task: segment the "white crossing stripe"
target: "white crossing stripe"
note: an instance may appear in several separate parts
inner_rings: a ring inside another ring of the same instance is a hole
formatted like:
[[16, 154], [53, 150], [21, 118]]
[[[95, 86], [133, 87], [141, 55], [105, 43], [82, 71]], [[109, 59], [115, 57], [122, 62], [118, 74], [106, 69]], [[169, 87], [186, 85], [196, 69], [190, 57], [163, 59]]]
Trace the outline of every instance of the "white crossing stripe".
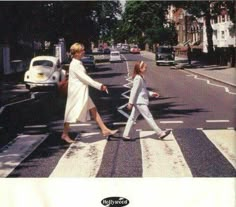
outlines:
[[155, 132], [151, 131], [140, 131], [140, 137], [142, 154], [143, 170], [143, 177], [193, 177], [190, 170], [177, 143], [173, 135], [171, 134], [166, 137], [164, 141], [156, 139]]
[[126, 122], [114, 122], [113, 124], [114, 126], [117, 125], [126, 125]]
[[7, 177], [19, 164], [37, 148], [48, 136], [48, 134], [40, 134], [36, 135], [20, 135], [17, 137], [11, 142], [1, 149], [0, 156], [0, 177]]
[[48, 126], [46, 125], [31, 125], [29, 126], [24, 126], [25, 129], [30, 128], [46, 128]]
[[160, 123], [165, 124], [170, 124], [177, 123], [175, 124], [179, 123], [183, 123], [183, 121], [160, 121]]
[[211, 123], [224, 122], [231, 122], [228, 120], [206, 120], [206, 122]]
[[72, 127], [75, 126], [91, 126], [93, 124], [89, 123], [73, 123], [69, 125]]
[[[186, 162], [185, 158], [172, 132], [164, 141], [157, 139], [154, 131], [142, 131], [141, 129], [137, 129], [140, 139], [143, 173], [142, 177], [193, 177], [189, 166]], [[86, 133], [78, 134], [79, 141], [70, 145], [70, 146], [58, 162], [50, 176], [51, 177], [96, 177], [101, 165], [104, 154], [104, 150], [108, 141], [102, 137], [99, 132], [92, 132], [90, 133]], [[28, 156], [47, 138], [48, 134], [38, 135], [20, 135], [0, 150], [0, 177], [6, 177]], [[216, 130], [211, 129], [207, 130], [200, 129], [206, 136], [216, 147], [220, 152], [232, 165], [236, 170], [236, 133], [234, 129]]]
[[235, 130], [204, 130], [203, 132], [205, 133], [208, 138], [221, 152], [234, 167], [236, 170], [236, 134]]
[[97, 136], [100, 132], [97, 132], [93, 133], [87, 133], [81, 134], [81, 138], [79, 142], [72, 143], [68, 149], [60, 160], [53, 172], [51, 173], [50, 177], [95, 177], [100, 167], [102, 160], [104, 149], [107, 142], [105, 139], [100, 140], [102, 139], [96, 140], [101, 136]]

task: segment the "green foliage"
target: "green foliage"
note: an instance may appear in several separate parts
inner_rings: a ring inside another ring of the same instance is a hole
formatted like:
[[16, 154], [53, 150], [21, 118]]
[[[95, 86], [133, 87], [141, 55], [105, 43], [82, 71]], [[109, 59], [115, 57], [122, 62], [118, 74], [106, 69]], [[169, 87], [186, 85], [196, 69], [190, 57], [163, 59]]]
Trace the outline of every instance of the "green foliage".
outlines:
[[[119, 36], [122, 36], [121, 42], [124, 42], [126, 40], [131, 43], [135, 42], [139, 44], [146, 43], [152, 44], [157, 43], [176, 44], [176, 33], [174, 27], [168, 28], [165, 16], [167, 12], [168, 2], [152, 1], [127, 1], [126, 4], [125, 11], [123, 15], [123, 22], [120, 31]], [[173, 32], [173, 34], [170, 33]]]
[[[43, 1], [7, 2], [0, 2], [0, 23], [4, 30], [1, 30], [0, 37], [0, 43], [10, 43], [11, 45], [19, 39], [30, 41], [37, 40], [41, 41], [46, 40], [56, 43], [60, 37], [64, 37], [68, 45], [76, 41], [80, 41], [86, 44], [92, 41], [97, 41], [102, 33], [109, 35], [108, 32], [113, 25], [117, 20], [117, 15], [121, 13], [121, 6], [119, 1], [116, 0], [112, 1], [52, 1], [54, 2]], [[109, 15], [109, 19], [105, 18]]]

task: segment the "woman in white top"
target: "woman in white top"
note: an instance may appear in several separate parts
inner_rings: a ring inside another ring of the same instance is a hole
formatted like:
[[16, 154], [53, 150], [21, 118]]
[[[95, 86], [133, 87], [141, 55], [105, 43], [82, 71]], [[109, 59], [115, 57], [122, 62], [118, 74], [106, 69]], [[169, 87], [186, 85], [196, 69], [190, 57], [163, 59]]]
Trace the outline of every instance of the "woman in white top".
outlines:
[[159, 97], [158, 93], [149, 91], [146, 89], [146, 82], [144, 78], [144, 75], [147, 69], [147, 65], [142, 61], [141, 62], [137, 62], [134, 67], [133, 76], [133, 86], [131, 90], [128, 105], [128, 109], [130, 110], [132, 109], [131, 113], [127, 122], [126, 125], [123, 135], [123, 139], [125, 140], [129, 140], [131, 139], [130, 134], [131, 129], [136, 120], [140, 114], [142, 115], [149, 125], [156, 133], [159, 139], [164, 139], [171, 132], [170, 130], [166, 131], [162, 131], [157, 125], [154, 120], [152, 115], [148, 107], [149, 101], [149, 96], [155, 97]]
[[65, 113], [64, 125], [64, 129], [61, 138], [65, 141], [69, 143], [75, 142], [69, 136], [68, 132], [69, 132], [70, 123], [85, 122], [90, 119], [89, 111], [91, 112], [92, 116], [99, 126], [103, 135], [103, 136], [107, 137], [115, 134], [119, 130], [112, 130], [106, 127], [97, 111], [96, 107], [93, 102], [89, 95], [89, 85], [97, 89], [102, 91], [106, 91], [107, 87], [101, 83], [95, 81], [86, 74], [86, 70], [80, 60], [84, 55], [84, 47], [81, 43], [76, 43], [71, 46], [70, 51], [73, 59], [70, 64], [69, 71], [68, 92]]

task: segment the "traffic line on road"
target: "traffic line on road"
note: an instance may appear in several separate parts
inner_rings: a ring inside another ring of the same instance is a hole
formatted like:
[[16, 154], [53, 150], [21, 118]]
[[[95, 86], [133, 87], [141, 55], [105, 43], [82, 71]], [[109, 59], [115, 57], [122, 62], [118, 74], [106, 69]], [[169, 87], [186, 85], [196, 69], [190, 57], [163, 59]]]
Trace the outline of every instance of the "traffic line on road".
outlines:
[[181, 124], [185, 122], [182, 121], [160, 121], [161, 124], [177, 124], [181, 123]]
[[226, 93], [233, 95], [236, 95], [236, 93], [230, 91], [228, 87], [216, 84], [211, 83], [210, 81], [206, 79], [200, 78], [196, 75], [187, 75], [189, 76], [193, 76], [195, 79], [205, 81], [207, 82], [207, 84], [217, 87], [219, 87], [224, 88]]
[[236, 149], [235, 151], [236, 143], [236, 134], [235, 130], [204, 130], [203, 132], [205, 133], [208, 138], [221, 152], [228, 160], [234, 167], [236, 170]]
[[92, 124], [90, 123], [74, 123], [69, 125], [72, 127], [75, 126], [92, 126]]
[[193, 177], [236, 177], [236, 172], [233, 166], [229, 161], [217, 147], [211, 142], [203, 131], [195, 129], [177, 129], [172, 132], [176, 140], [191, 171]]
[[128, 77], [129, 75], [129, 67], [128, 62], [126, 58], [122, 53], [121, 55], [125, 61], [127, 70]]
[[35, 135], [21, 135], [17, 136], [14, 140], [1, 149], [0, 156], [0, 177], [7, 177], [18, 165], [36, 149], [48, 136], [48, 134], [39, 134]]
[[[132, 84], [132, 80], [129, 74], [129, 66], [126, 58], [124, 58], [126, 57], [122, 55], [126, 62], [127, 73], [126, 80], [129, 82], [125, 84], [124, 83], [123, 87], [130, 89]], [[127, 118], [129, 118], [129, 114], [123, 111], [122, 109], [126, 107], [129, 104], [127, 103], [123, 105], [119, 107], [118, 107], [117, 111], [121, 114]], [[129, 96], [125, 95], [131, 91], [129, 90], [126, 91], [120, 95], [127, 99], [129, 99]]]
[[121, 94], [122, 96], [128, 99], [129, 99], [129, 96], [125, 95], [131, 91], [129, 90]]
[[122, 110], [120, 109], [118, 109], [119, 114], [120, 113], [127, 118], [129, 118], [129, 114], [128, 114]]
[[126, 125], [126, 122], [114, 122], [113, 125]]
[[143, 172], [143, 177], [193, 177], [190, 170], [178, 145], [174, 138], [173, 134], [168, 135], [164, 141], [158, 140], [154, 131], [140, 131], [140, 139], [142, 152]]
[[218, 123], [227, 122], [231, 122], [228, 120], [206, 120], [207, 123]]
[[46, 128], [48, 126], [46, 125], [30, 125], [28, 126], [24, 126], [25, 129], [30, 128]]
[[50, 175], [50, 177], [95, 177], [100, 167], [102, 161], [103, 153], [107, 141], [104, 139], [101, 140], [100, 136], [96, 136], [101, 132], [93, 132], [91, 133], [84, 133], [80, 134], [80, 141], [78, 142], [72, 143], [68, 149], [64, 154], [53, 171]]

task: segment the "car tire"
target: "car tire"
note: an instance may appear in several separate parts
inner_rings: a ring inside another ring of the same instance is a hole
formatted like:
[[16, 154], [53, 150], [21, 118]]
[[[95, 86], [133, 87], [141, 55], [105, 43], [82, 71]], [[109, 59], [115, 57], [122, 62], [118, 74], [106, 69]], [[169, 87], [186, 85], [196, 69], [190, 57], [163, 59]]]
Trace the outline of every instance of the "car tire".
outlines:
[[25, 85], [27, 90], [30, 90], [30, 85], [26, 84]]

